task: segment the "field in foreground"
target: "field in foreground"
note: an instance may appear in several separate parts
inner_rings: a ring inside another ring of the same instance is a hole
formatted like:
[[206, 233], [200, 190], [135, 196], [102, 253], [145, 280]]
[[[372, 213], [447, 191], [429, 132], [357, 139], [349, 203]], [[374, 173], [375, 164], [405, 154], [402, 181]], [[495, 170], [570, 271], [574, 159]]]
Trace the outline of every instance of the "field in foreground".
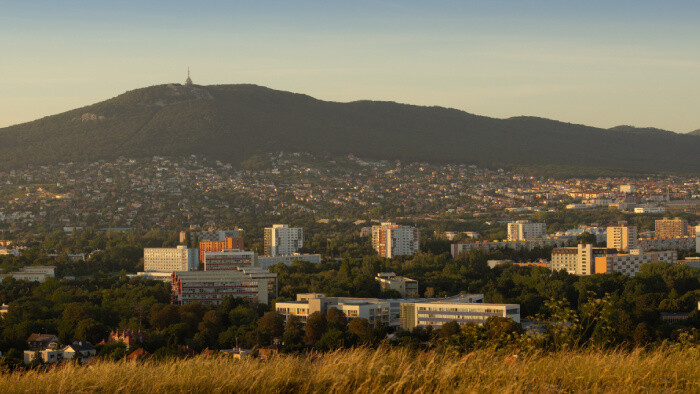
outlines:
[[618, 392], [657, 391], [672, 392], [700, 392], [700, 348], [693, 347], [682, 350], [658, 350], [647, 352], [611, 352], [585, 351], [521, 356], [516, 359], [488, 350], [478, 351], [462, 356], [452, 356], [429, 352], [385, 349], [376, 350], [358, 349], [331, 353], [314, 357], [296, 356], [282, 356], [268, 360], [251, 359], [240, 361], [228, 358], [197, 358], [164, 362], [103, 362], [85, 366], [69, 365], [44, 372], [33, 371], [0, 375], [0, 391], [7, 392], [242, 392], [460, 392], [487, 391], [510, 392], [556, 392], [567, 391]]

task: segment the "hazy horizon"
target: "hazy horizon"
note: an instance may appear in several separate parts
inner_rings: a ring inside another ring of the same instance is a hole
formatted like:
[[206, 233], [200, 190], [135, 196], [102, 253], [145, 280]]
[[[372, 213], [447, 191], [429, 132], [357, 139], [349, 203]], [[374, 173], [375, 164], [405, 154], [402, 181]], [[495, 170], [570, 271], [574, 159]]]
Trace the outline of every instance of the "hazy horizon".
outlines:
[[606, 128], [621, 125], [660, 128], [684, 133], [700, 128], [700, 115], [696, 110], [700, 88], [700, 55], [697, 51], [699, 3], [681, 0], [671, 5], [647, 1], [592, 2], [573, 4], [550, 1], [469, 3], [451, 1], [438, 3], [400, 2], [266, 2], [256, 5], [222, 2], [155, 2], [87, 3], [70, 1], [59, 4], [41, 1], [30, 4], [9, 3], [0, 17], [0, 40], [4, 53], [0, 78], [0, 127], [21, 123], [98, 102], [137, 88], [166, 83], [183, 83], [190, 65], [194, 82], [201, 85], [251, 83], [332, 101], [383, 100], [419, 105], [439, 105], [491, 117], [535, 116]]

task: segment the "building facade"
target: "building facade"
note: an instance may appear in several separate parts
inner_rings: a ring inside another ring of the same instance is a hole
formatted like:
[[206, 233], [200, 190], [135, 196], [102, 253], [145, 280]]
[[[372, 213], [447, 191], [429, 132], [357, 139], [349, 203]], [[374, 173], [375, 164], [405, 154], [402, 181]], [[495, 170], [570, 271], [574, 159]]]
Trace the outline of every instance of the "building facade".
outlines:
[[576, 239], [576, 237], [556, 237], [552, 238], [524, 241], [484, 241], [457, 243], [451, 245], [451, 253], [453, 258], [457, 258], [461, 253], [468, 253], [472, 250], [479, 250], [487, 253], [496, 250], [509, 248], [515, 250], [523, 249], [526, 250], [531, 250], [538, 247], [544, 247], [551, 246], [558, 247], [567, 245], [571, 241]]
[[641, 264], [658, 262], [677, 263], [678, 260], [676, 251], [665, 251], [644, 253], [638, 249], [634, 249], [628, 254], [611, 254], [604, 256], [595, 257], [595, 273], [610, 273], [617, 272], [630, 277], [633, 277], [641, 271]]
[[282, 263], [288, 266], [292, 264], [295, 260], [307, 262], [314, 264], [321, 263], [322, 259], [320, 254], [294, 254], [283, 256], [257, 256], [257, 263], [260, 268], [268, 268], [277, 264]]
[[607, 227], [607, 247], [616, 249], [619, 251], [627, 251], [638, 248], [638, 234], [636, 226], [628, 226], [626, 222], [621, 222], [616, 225], [610, 226]]
[[547, 236], [545, 223], [536, 223], [525, 220], [519, 220], [519, 221], [508, 223], [507, 229], [508, 231], [508, 241], [523, 241], [539, 239], [543, 239]]
[[688, 250], [694, 250], [698, 239], [695, 237], [685, 236], [687, 237], [663, 238], [642, 238], [638, 240], [638, 248], [644, 251], [657, 250], [673, 250], [677, 251]]
[[266, 256], [278, 256], [291, 255], [298, 252], [304, 246], [304, 236], [302, 228], [292, 228], [285, 224], [277, 224], [264, 229], [264, 252]]
[[687, 221], [679, 218], [673, 219], [664, 218], [655, 220], [655, 232], [654, 234], [655, 238], [680, 238], [688, 236], [689, 234], [688, 230], [689, 226]]
[[229, 250], [233, 249], [244, 250], [244, 245], [243, 238], [237, 237], [228, 237], [220, 241], [199, 241], [199, 261], [204, 264], [205, 252], [220, 252], [229, 249]]
[[573, 275], [591, 275], [595, 273], [595, 257], [604, 256], [617, 253], [616, 249], [594, 247], [590, 244], [580, 244], [575, 247], [554, 248], [552, 252], [550, 266], [552, 271], [564, 270]]
[[396, 256], [409, 255], [413, 255], [419, 251], [419, 230], [415, 227], [398, 225], [389, 222], [385, 222], [380, 225], [372, 227], [372, 245], [374, 249], [381, 257], [388, 258], [392, 258]]
[[174, 248], [144, 248], [144, 271], [161, 272], [170, 272], [196, 270], [198, 266], [198, 249], [187, 248], [186, 246], [181, 245]]
[[381, 291], [395, 290], [403, 297], [418, 297], [419, 295], [418, 281], [409, 278], [398, 276], [392, 272], [381, 272], [376, 275], [375, 280], [379, 283]]
[[185, 305], [193, 303], [200, 303], [204, 305], [219, 305], [227, 297], [242, 298], [251, 302], [268, 304], [268, 280], [260, 278], [255, 279], [241, 271], [236, 270], [232, 271], [190, 271], [172, 272], [172, 304]]
[[234, 270], [240, 267], [253, 267], [257, 266], [257, 253], [253, 251], [246, 251], [234, 249], [225, 249], [227, 250], [219, 251], [205, 252], [204, 257], [204, 271], [225, 270]]
[[434, 328], [440, 328], [443, 324], [454, 321], [460, 325], [464, 325], [470, 323], [483, 324], [488, 318], [496, 316], [497, 317], [509, 318], [518, 323], [520, 322], [520, 304], [498, 304], [480, 303], [446, 302], [435, 301], [433, 302], [428, 302], [406, 303], [401, 305], [401, 327], [405, 330], [411, 330], [417, 326], [424, 327], [431, 326]]

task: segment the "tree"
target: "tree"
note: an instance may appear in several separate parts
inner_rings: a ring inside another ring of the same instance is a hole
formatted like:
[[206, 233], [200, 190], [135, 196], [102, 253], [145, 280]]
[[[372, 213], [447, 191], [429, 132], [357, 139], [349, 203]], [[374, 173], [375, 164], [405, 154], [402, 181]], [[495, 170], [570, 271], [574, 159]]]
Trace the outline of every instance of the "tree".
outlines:
[[75, 336], [77, 339], [84, 340], [94, 343], [96, 343], [104, 339], [108, 332], [107, 328], [101, 323], [91, 318], [81, 320], [76, 326], [75, 331]]
[[287, 319], [283, 336], [284, 345], [289, 348], [294, 349], [303, 345], [304, 332], [303, 331], [302, 325], [298, 317], [291, 314]]
[[326, 318], [328, 325], [328, 329], [336, 329], [344, 333], [347, 329], [347, 325], [348, 323], [347, 318], [344, 312], [334, 307], [330, 307], [328, 311]]
[[371, 344], [373, 341], [374, 335], [372, 327], [366, 319], [362, 318], [354, 318], [349, 322], [348, 327], [348, 332], [356, 335], [361, 343], [366, 344]]
[[454, 335], [459, 335], [460, 331], [460, 327], [458, 323], [456, 321], [452, 321], [446, 323], [442, 325], [437, 335], [441, 338], [448, 338]]
[[284, 325], [285, 327], [284, 317], [275, 311], [268, 312], [259, 319], [257, 325], [261, 329], [273, 338], [276, 338], [282, 336], [284, 332]]
[[319, 340], [327, 330], [327, 322], [325, 314], [321, 312], [314, 312], [308, 317], [307, 322], [305, 329], [306, 334], [305, 339], [307, 343], [312, 344]]

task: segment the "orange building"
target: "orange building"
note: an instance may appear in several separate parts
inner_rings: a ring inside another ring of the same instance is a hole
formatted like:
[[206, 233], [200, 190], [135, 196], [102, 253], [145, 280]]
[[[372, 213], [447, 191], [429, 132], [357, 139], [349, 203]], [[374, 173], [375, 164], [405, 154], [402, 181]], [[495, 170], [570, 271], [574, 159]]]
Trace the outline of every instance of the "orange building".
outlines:
[[200, 263], [204, 263], [204, 252], [220, 252], [226, 249], [236, 249], [243, 250], [244, 246], [243, 239], [242, 237], [236, 237], [232, 238], [228, 237], [221, 241], [203, 241], [199, 242], [199, 259]]

